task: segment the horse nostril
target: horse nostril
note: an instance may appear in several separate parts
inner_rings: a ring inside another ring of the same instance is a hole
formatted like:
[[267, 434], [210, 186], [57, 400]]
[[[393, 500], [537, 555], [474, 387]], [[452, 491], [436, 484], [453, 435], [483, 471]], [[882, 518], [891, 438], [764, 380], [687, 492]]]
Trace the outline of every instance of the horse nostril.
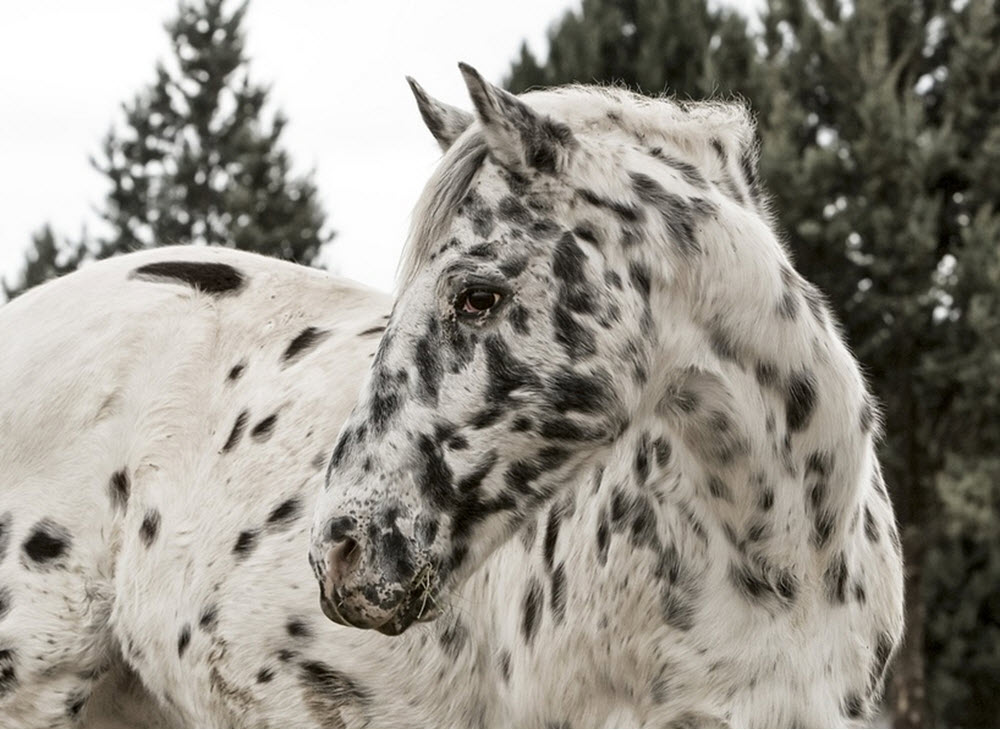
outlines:
[[360, 546], [357, 541], [350, 537], [346, 537], [331, 547], [328, 558], [330, 577], [335, 585], [344, 582], [354, 570], [360, 560], [361, 554]]

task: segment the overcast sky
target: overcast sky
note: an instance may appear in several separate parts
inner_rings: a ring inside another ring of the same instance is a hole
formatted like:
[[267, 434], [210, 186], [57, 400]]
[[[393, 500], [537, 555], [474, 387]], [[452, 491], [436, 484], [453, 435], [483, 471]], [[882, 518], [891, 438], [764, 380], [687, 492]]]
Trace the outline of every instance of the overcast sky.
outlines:
[[[440, 153], [421, 122], [403, 76], [412, 74], [431, 94], [457, 105], [469, 107], [456, 63], [465, 60], [494, 82], [500, 82], [522, 40], [544, 55], [546, 29], [568, 9], [579, 7], [579, 0], [549, 0], [322, 2], [306, 0], [252, 0], [246, 27], [253, 77], [272, 86], [272, 100], [290, 119], [283, 141], [300, 172], [312, 169], [332, 227], [337, 233], [326, 260], [342, 274], [389, 290], [413, 206]], [[84, 224], [94, 233], [101, 225], [94, 211], [107, 192], [103, 179], [89, 164], [110, 124], [119, 120], [120, 105], [152, 80], [155, 61], [169, 55], [164, 23], [176, 10], [176, 0], [87, 0], [33, 0], [6, 4], [0, 14], [0, 277], [16, 273], [33, 231], [49, 220], [58, 232], [76, 235]]]

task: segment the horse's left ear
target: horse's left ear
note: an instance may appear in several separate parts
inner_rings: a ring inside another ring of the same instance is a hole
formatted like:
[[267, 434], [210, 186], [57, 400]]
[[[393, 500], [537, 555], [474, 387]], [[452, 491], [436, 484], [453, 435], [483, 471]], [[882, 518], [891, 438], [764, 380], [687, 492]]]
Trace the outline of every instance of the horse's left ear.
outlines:
[[443, 151], [447, 151], [452, 144], [472, 123], [474, 119], [470, 113], [439, 101], [427, 94], [423, 88], [412, 78], [407, 75], [406, 79], [416, 99], [418, 108], [425, 123]]
[[485, 81], [475, 69], [463, 63], [459, 64], [491, 152], [504, 165], [512, 169], [535, 169], [552, 175], [565, 167], [570, 153], [578, 145], [568, 126], [536, 112], [515, 96]]

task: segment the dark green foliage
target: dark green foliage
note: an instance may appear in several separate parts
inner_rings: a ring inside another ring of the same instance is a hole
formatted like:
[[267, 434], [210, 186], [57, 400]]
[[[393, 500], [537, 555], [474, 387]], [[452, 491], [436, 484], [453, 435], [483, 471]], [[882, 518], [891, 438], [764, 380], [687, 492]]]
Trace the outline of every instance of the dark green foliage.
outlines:
[[580, 13], [569, 13], [550, 31], [551, 55], [542, 64], [523, 47], [507, 81], [513, 89], [575, 81], [623, 82], [650, 92], [667, 88], [685, 99], [738, 93], [750, 101], [758, 115], [763, 148], [760, 171], [799, 269], [827, 293], [885, 411], [886, 434], [881, 454], [900, 518], [908, 566], [907, 645], [896, 663], [891, 698], [896, 724], [994, 725], [1000, 722], [1000, 658], [997, 635], [1000, 624], [1000, 481], [996, 459], [1000, 446], [1000, 178], [1000, 13], [995, 0], [857, 0], [852, 3], [769, 0], [756, 35], [741, 20], [700, 0], [585, 0]]
[[157, 66], [155, 83], [125, 107], [126, 129], [111, 131], [104, 142], [102, 159], [94, 163], [113, 184], [104, 214], [115, 234], [99, 242], [98, 257], [154, 245], [197, 242], [235, 247], [307, 264], [312, 263], [331, 236], [323, 230], [325, 217], [310, 179], [291, 179], [289, 157], [278, 145], [286, 120], [277, 113], [269, 123], [263, 119], [268, 90], [250, 81], [242, 27], [246, 3], [227, 13], [224, 0], [205, 0], [199, 3], [181, 2], [177, 18], [167, 25], [174, 53], [174, 67]]
[[75, 270], [80, 262], [86, 250], [79, 244], [75, 244], [69, 241], [59, 241], [49, 224], [45, 225], [32, 235], [31, 247], [26, 254], [19, 280], [9, 284], [5, 279], [0, 281], [5, 296], [9, 301], [28, 289], [50, 279]]

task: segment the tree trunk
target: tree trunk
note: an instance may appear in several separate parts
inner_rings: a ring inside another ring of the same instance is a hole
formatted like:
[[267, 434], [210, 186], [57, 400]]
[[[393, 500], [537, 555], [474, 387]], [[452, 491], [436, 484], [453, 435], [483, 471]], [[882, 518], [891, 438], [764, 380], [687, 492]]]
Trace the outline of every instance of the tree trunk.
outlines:
[[905, 560], [905, 610], [906, 630], [904, 642], [895, 661], [889, 685], [889, 707], [892, 714], [893, 726], [897, 728], [925, 728], [929, 721], [927, 710], [924, 653], [926, 612], [923, 594], [923, 567], [927, 537], [921, 530], [919, 523], [911, 523], [904, 528], [902, 537]]

